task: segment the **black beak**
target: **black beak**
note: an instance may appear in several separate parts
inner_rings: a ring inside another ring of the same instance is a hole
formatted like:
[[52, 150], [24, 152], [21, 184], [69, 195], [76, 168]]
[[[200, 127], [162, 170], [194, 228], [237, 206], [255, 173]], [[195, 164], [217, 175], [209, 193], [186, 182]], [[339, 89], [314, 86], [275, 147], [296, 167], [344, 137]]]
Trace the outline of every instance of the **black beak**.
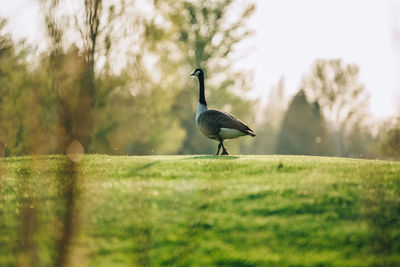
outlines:
[[189, 76], [195, 76], [195, 73], [193, 73]]

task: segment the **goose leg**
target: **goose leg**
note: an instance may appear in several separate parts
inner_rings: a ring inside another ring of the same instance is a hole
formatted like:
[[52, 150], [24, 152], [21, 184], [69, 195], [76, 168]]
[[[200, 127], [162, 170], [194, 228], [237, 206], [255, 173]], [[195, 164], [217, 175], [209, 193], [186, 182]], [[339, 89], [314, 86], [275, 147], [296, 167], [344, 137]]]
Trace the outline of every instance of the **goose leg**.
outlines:
[[223, 151], [222, 151], [221, 155], [229, 155], [227, 150], [225, 148], [223, 144], [224, 143], [221, 143]]
[[218, 149], [216, 155], [219, 155], [219, 152], [222, 145], [220, 142], [218, 145]]

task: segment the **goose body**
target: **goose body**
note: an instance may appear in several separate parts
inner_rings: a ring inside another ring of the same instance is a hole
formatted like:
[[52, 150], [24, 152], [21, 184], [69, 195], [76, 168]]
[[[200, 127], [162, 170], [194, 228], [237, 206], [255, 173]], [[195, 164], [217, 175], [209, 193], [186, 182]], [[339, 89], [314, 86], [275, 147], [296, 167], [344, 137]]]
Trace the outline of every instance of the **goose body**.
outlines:
[[199, 93], [199, 101], [196, 113], [196, 117], [195, 121], [197, 126], [202, 133], [207, 137], [212, 139], [219, 141], [217, 153], [218, 156], [221, 146], [223, 150], [222, 155], [229, 155], [223, 144], [223, 140], [236, 138], [242, 136], [249, 135], [253, 137], [255, 136], [254, 132], [243, 122], [237, 118], [233, 115], [229, 113], [218, 110], [212, 109], [208, 109], [207, 104], [205, 100], [204, 87], [204, 75], [202, 69], [196, 69], [192, 75], [198, 77], [200, 86]]

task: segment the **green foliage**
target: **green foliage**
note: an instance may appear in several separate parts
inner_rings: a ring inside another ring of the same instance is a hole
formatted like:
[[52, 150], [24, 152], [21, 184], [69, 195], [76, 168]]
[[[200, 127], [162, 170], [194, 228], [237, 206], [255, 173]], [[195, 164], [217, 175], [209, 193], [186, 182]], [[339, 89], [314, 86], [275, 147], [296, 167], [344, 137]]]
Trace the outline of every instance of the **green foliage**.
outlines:
[[37, 83], [29, 69], [26, 61], [27, 49], [23, 44], [16, 45], [8, 35], [2, 33], [2, 29], [5, 25], [5, 21], [1, 21], [0, 24], [0, 116], [0, 156], [22, 155], [33, 151], [34, 142], [39, 142], [38, 138], [37, 127], [40, 123], [40, 107], [36, 106], [37, 98], [37, 92], [33, 89], [37, 89]]
[[[146, 46], [149, 52], [155, 55], [157, 63], [152, 66], [151, 73], [158, 73], [164, 78], [157, 81], [153, 86], [162, 88], [166, 94], [171, 95], [173, 108], [170, 115], [178, 118], [180, 126], [186, 133], [180, 153], [209, 153], [215, 151], [215, 144], [204, 138], [194, 126], [194, 119], [197, 103], [198, 87], [197, 82], [190, 78], [190, 74], [195, 68], [200, 67], [205, 71], [206, 94], [210, 107], [222, 109], [233, 113], [243, 120], [252, 120], [253, 114], [251, 102], [239, 95], [248, 90], [248, 75], [232, 70], [230, 57], [236, 45], [251, 33], [245, 26], [246, 19], [250, 17], [256, 7], [252, 3], [239, 8], [240, 13], [233, 23], [229, 20], [232, 13], [233, 6], [237, 5], [238, 1], [225, 0], [213, 1], [209, 0], [199, 2], [187, 1], [159, 1], [155, 2], [156, 15], [146, 29]], [[238, 151], [238, 145], [232, 151]]]
[[[222, 74], [230, 77], [207, 85], [212, 99], [221, 99], [213, 106], [221, 108], [227, 103], [231, 105], [227, 109], [234, 112], [243, 119], [253, 116], [247, 101], [237, 94], [246, 87], [244, 81], [247, 76], [230, 71], [229, 58], [235, 44], [250, 34], [243, 22], [254, 10], [254, 4], [245, 7], [235, 23], [229, 23], [229, 15], [235, 1], [208, 1], [201, 3], [195, 3], [188, 1], [163, 1], [148, 5], [155, 11], [147, 17], [140, 17], [137, 12], [131, 12], [132, 1], [123, 0], [110, 3], [94, 0], [75, 5], [76, 12], [56, 12], [58, 6], [62, 6], [62, 2], [41, 1], [52, 50], [49, 61], [58, 61], [61, 69], [64, 62], [63, 58], [68, 37], [72, 32], [81, 38], [75, 42], [86, 63], [84, 75], [78, 75], [85, 85], [86, 92], [91, 104], [88, 108], [88, 118], [84, 131], [89, 133], [89, 138], [83, 142], [87, 152], [94, 153], [129, 154], [163, 154], [203, 152], [215, 149], [214, 144], [199, 134], [193, 121], [196, 101], [195, 94], [195, 84], [189, 75], [194, 68], [200, 66], [210, 71], [208, 77], [212, 78]], [[122, 70], [116, 71], [113, 65], [113, 59], [123, 39], [125, 44], [132, 41], [135, 52], [124, 52], [125, 62], [118, 62]], [[48, 79], [53, 80], [49, 87], [58, 86], [53, 82], [64, 78], [50, 71]], [[100, 59], [106, 59], [101, 71], [97, 69]], [[177, 9], [181, 12], [170, 12], [171, 8]], [[63, 25], [60, 21], [68, 22]]]
[[[261, 122], [255, 126], [256, 101], [246, 99], [246, 92], [251, 88], [251, 74], [233, 68], [235, 47], [252, 33], [245, 24], [255, 9], [255, 4], [239, 0], [197, 1], [155, 1], [147, 6], [153, 11], [142, 17], [136, 11], [134, 1], [126, 0], [107, 2], [95, 0], [76, 3], [72, 13], [59, 9], [66, 1], [41, 1], [44, 20], [50, 43], [48, 51], [37, 57], [25, 44], [15, 43], [3, 31], [5, 20], [0, 21], [0, 156], [55, 153], [65, 153], [67, 147], [74, 139], [78, 139], [89, 153], [150, 155], [155, 154], [170, 154], [215, 153], [216, 144], [201, 135], [194, 123], [199, 83], [188, 75], [199, 66], [206, 71], [206, 96], [210, 107], [230, 112], [248, 123], [256, 132], [257, 138], [231, 142], [229, 146], [230, 153], [272, 154], [276, 152], [277, 142], [287, 137], [279, 136], [284, 106], [283, 81], [271, 93]], [[319, 102], [322, 114], [315, 117], [304, 144], [310, 152], [295, 152], [322, 155], [332, 154], [330, 148], [321, 145], [328, 137], [328, 129], [334, 143], [334, 155], [354, 157], [374, 157], [375, 141], [365, 122], [367, 97], [363, 86], [358, 82], [358, 66], [345, 64], [340, 60], [317, 60], [301, 86], [312, 100]], [[322, 143], [317, 145], [309, 140], [316, 140], [315, 131], [320, 135]], [[308, 118], [312, 113], [309, 105], [301, 116]], [[319, 123], [317, 117], [326, 121], [327, 127]], [[118, 52], [125, 59], [116, 61]], [[296, 139], [301, 140], [306, 136], [302, 132]], [[291, 133], [301, 132], [300, 128]]]
[[90, 151], [97, 153], [126, 154], [170, 154], [174, 153], [181, 147], [183, 138], [186, 133], [180, 128], [178, 118], [171, 116], [171, 112], [173, 99], [171, 94], [167, 94], [163, 89], [152, 83], [148, 74], [142, 67], [141, 63], [137, 61], [135, 65], [126, 67], [120, 75], [110, 75], [101, 77], [101, 84], [97, 87], [100, 89], [109, 87], [110, 92], [108, 93], [105, 106], [100, 109], [95, 109], [95, 117], [92, 140]]
[[288, 108], [282, 123], [282, 126], [277, 144], [277, 153], [282, 154], [313, 155], [327, 155], [331, 154], [331, 142], [326, 127], [325, 121], [320, 109], [319, 102], [309, 103], [303, 90], [300, 90], [294, 97]]
[[369, 96], [365, 90], [365, 87], [359, 82], [359, 69], [357, 65], [351, 64], [346, 64], [340, 59], [333, 59], [329, 60], [317, 59], [313, 65], [309, 74], [304, 79], [300, 87], [305, 91], [312, 101], [316, 101], [320, 104], [324, 115], [330, 125], [335, 145], [335, 155], [342, 156], [357, 156], [369, 154], [367, 148], [367, 142], [372, 140], [366, 120], [368, 115], [367, 111], [369, 103]]
[[[316, 157], [274, 156], [175, 156], [119, 157], [95, 155], [86, 155], [80, 165], [79, 174], [80, 195], [76, 203], [79, 213], [76, 223], [80, 231], [71, 244], [70, 265], [105, 266], [398, 266], [400, 262], [399, 224], [400, 194], [400, 163], [394, 162]], [[20, 222], [26, 202], [30, 205], [36, 227], [31, 243], [38, 266], [50, 266], [54, 261], [54, 239], [60, 230], [58, 215], [63, 204], [58, 195], [60, 188], [58, 173], [63, 156], [37, 158], [25, 157], [1, 159], [0, 203], [0, 266], [11, 266], [16, 264], [22, 226]]]
[[397, 123], [384, 132], [382, 137], [380, 138], [379, 143], [379, 151], [382, 156], [395, 159], [400, 159], [400, 118], [397, 118]]

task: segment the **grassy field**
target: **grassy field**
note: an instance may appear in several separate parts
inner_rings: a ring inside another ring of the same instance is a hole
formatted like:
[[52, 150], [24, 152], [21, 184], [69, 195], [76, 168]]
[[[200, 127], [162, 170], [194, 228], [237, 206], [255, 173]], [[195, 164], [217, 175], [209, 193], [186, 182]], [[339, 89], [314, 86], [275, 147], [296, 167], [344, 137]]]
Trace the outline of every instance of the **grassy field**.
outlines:
[[[400, 266], [400, 162], [392, 162], [333, 158], [289, 156], [170, 156], [124, 157], [88, 155], [81, 162], [79, 172], [79, 192], [76, 209], [78, 215], [75, 219], [76, 234], [72, 241], [70, 266], [323, 266]], [[13, 266], [24, 257], [28, 257], [39, 266], [51, 266], [56, 254], [55, 243], [60, 232], [60, 218], [65, 204], [62, 197], [60, 167], [64, 159], [58, 155], [42, 158], [7, 158], [0, 161], [0, 266]]]

